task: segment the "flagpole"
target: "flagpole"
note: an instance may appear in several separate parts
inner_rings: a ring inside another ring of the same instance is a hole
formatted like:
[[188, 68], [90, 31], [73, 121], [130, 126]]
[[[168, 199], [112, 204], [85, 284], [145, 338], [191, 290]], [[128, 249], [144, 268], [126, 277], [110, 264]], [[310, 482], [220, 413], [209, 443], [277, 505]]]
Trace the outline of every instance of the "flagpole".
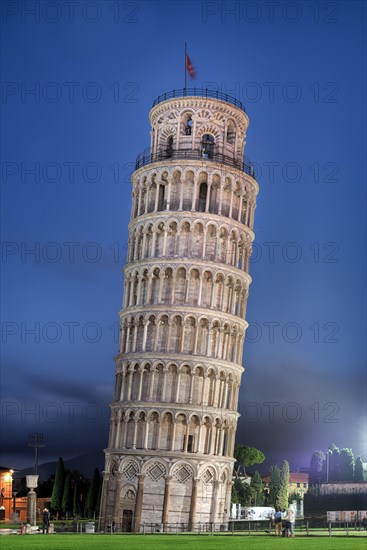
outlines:
[[184, 90], [186, 90], [186, 79], [187, 77], [186, 72], [186, 68], [187, 50], [187, 45], [185, 41], [184, 54]]

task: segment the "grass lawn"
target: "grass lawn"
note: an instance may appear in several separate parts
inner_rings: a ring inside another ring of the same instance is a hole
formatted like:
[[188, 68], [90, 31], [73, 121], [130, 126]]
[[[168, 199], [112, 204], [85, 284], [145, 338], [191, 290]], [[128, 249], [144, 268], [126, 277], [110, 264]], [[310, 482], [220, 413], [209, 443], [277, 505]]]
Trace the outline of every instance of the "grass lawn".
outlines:
[[52, 535], [16, 535], [2, 536], [0, 544], [2, 550], [20, 550], [24, 549], [31, 550], [72, 550], [81, 548], [91, 550], [121, 550], [163, 550], [171, 548], [189, 550], [222, 550], [225, 544], [226, 550], [274, 550], [278, 549], [317, 550], [366, 550], [366, 538], [340, 537], [312, 537], [278, 538], [274, 537], [237, 535], [233, 536], [209, 535], [97, 535], [74, 534], [70, 535], [54, 534]]

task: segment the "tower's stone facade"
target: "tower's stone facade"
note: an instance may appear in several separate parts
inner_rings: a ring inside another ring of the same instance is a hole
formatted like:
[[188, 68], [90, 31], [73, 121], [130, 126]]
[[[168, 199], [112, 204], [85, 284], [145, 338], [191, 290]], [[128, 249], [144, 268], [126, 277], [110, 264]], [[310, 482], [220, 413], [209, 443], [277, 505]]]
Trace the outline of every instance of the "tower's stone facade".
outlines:
[[163, 95], [156, 100], [150, 113], [151, 131], [151, 148], [139, 157], [132, 178], [133, 187], [128, 259], [124, 272], [124, 301], [120, 316], [121, 323], [119, 349], [116, 359], [116, 380], [101, 502], [101, 528], [114, 521], [117, 529], [141, 531], [144, 524], [162, 524], [163, 530], [170, 530], [170, 525], [183, 524], [190, 529], [198, 529], [200, 523], [215, 522], [218, 526], [228, 520], [231, 494], [234, 443], [238, 416], [237, 403], [242, 371], [242, 352], [247, 323], [245, 319], [248, 291], [251, 280], [248, 271], [253, 237], [253, 221], [258, 186], [251, 167], [243, 163], [245, 136], [249, 121], [242, 105], [235, 99], [198, 90], [190, 96], [187, 89]]

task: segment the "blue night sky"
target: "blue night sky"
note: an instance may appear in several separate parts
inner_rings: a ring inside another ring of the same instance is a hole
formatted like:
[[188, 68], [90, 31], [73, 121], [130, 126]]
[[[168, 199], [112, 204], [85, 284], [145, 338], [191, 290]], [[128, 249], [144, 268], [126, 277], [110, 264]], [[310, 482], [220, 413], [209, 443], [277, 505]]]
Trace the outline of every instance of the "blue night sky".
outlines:
[[[76, 2], [72, 14], [63, 2], [10, 2], [2, 4], [2, 311], [2, 464], [14, 468], [32, 465], [33, 455], [27, 444], [28, 432], [44, 432], [47, 446], [42, 452], [43, 461], [100, 451], [107, 446], [110, 401], [113, 394], [117, 321], [122, 301], [123, 275], [131, 201], [130, 175], [136, 156], [150, 144], [148, 114], [156, 96], [183, 85], [183, 49], [185, 40], [198, 77], [192, 85], [224, 91], [244, 102], [250, 120], [245, 153], [256, 165], [260, 189], [255, 217], [255, 240], [247, 318], [250, 324], [244, 354], [245, 371], [240, 392], [238, 442], [260, 448], [267, 457], [266, 467], [286, 457], [293, 468], [308, 466], [312, 451], [330, 446], [350, 447], [366, 461], [365, 416], [366, 395], [365, 348], [365, 203], [365, 72], [366, 4], [362, 2], [273, 2], [274, 13], [266, 2]], [[26, 13], [37, 3], [40, 14]]]

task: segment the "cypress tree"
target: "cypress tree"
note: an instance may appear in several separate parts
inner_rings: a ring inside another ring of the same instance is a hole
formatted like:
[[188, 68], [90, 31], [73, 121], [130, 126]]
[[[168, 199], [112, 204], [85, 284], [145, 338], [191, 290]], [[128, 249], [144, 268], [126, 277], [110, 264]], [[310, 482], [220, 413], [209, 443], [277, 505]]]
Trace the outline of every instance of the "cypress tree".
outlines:
[[289, 465], [288, 461], [284, 460], [283, 461], [280, 478], [280, 483], [279, 492], [276, 499], [275, 503], [277, 507], [281, 510], [286, 510], [288, 506], [289, 488]]
[[339, 481], [353, 481], [354, 477], [355, 462], [353, 450], [348, 448], [344, 448], [340, 450], [339, 461]]
[[276, 505], [276, 500], [279, 493], [280, 488], [280, 484], [281, 474], [279, 467], [276, 465], [271, 467], [271, 477], [269, 483], [269, 505], [275, 507]]
[[358, 456], [355, 462], [354, 480], [357, 481], [362, 481], [364, 480], [363, 471], [363, 464], [362, 460], [360, 456]]
[[324, 466], [325, 456], [322, 451], [315, 451], [311, 457], [309, 477], [309, 485], [321, 484], [324, 480]]
[[62, 501], [64, 485], [65, 477], [65, 469], [63, 461], [61, 456], [58, 461], [52, 493], [51, 500], [51, 506], [52, 510], [56, 512], [57, 517], [62, 508]]
[[328, 481], [330, 482], [339, 480], [339, 463], [340, 451], [338, 447], [337, 448], [335, 444], [331, 444], [333, 445], [330, 445], [328, 453], [329, 457], [329, 470]]
[[81, 489], [80, 485], [77, 481], [74, 486], [73, 497], [73, 516], [76, 517], [80, 517], [81, 515]]
[[253, 493], [253, 504], [256, 506], [262, 506], [264, 503], [264, 492], [263, 483], [259, 473], [256, 471], [251, 480], [251, 481], [250, 485]]
[[97, 504], [100, 486], [101, 480], [100, 473], [97, 467], [94, 472], [93, 477], [89, 486], [86, 500], [85, 509], [85, 515], [90, 518], [93, 518], [96, 513], [98, 513]]
[[72, 495], [71, 484], [70, 473], [67, 473], [65, 480], [63, 492], [62, 502], [61, 506], [63, 513], [67, 516], [71, 513], [72, 509]]

